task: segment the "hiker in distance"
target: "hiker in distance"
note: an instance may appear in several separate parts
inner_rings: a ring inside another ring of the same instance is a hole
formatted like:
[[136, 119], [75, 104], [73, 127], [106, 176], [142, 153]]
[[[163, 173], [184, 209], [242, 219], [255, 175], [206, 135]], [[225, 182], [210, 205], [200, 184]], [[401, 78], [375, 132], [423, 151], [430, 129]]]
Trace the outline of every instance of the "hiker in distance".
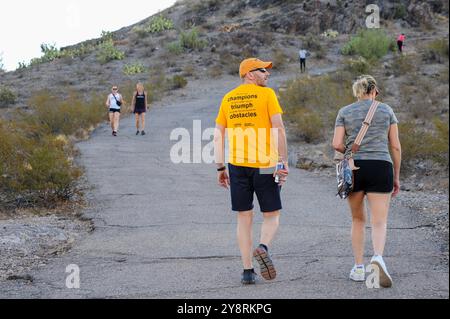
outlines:
[[106, 100], [106, 106], [108, 107], [109, 111], [109, 118], [111, 126], [113, 136], [117, 136], [117, 131], [118, 133], [119, 126], [121, 107], [123, 103], [123, 99], [122, 95], [118, 92], [118, 87], [113, 85], [111, 94], [109, 94]]
[[132, 100], [132, 110], [135, 115], [136, 125], [136, 135], [145, 135], [145, 115], [148, 108], [148, 104], [147, 93], [144, 89], [143, 83], [138, 83], [136, 86], [136, 92], [134, 92]]
[[403, 53], [403, 50], [405, 38], [406, 38], [404, 33], [402, 33], [398, 36], [397, 40], [397, 44], [399, 53]]
[[[276, 271], [269, 252], [269, 247], [274, 238], [279, 225], [280, 211], [282, 207], [280, 194], [282, 185], [286, 181], [288, 173], [286, 134], [282, 118], [282, 111], [275, 93], [272, 89], [266, 87], [270, 74], [268, 69], [272, 68], [272, 62], [265, 62], [255, 58], [243, 60], [240, 66], [240, 76], [243, 83], [225, 95], [223, 99], [216, 119], [215, 142], [215, 149], [218, 185], [226, 188], [230, 187], [232, 210], [237, 212], [237, 237], [244, 269], [241, 278], [242, 284], [254, 284], [256, 277], [253, 265], [252, 254], [259, 264], [261, 276], [268, 281], [276, 278]], [[260, 242], [254, 250], [252, 241], [253, 207], [253, 198], [255, 192], [263, 215]], [[228, 174], [224, 158], [225, 129], [228, 129], [229, 149], [229, 155]], [[278, 172], [274, 169], [280, 165]], [[232, 142], [235, 136], [236, 143]], [[279, 183], [275, 182], [277, 178]]]
[[[374, 254], [370, 262], [380, 268], [380, 287], [392, 287], [392, 279], [383, 260], [386, 239], [388, 215], [391, 198], [399, 194], [400, 188], [401, 147], [399, 139], [397, 119], [391, 107], [383, 103], [379, 103], [375, 100], [380, 91], [376, 81], [371, 75], [363, 75], [356, 80], [353, 85], [353, 94], [359, 101], [341, 108], [337, 116], [333, 144], [334, 149], [353, 158], [354, 164], [358, 169], [354, 170], [354, 182], [353, 189], [348, 198], [348, 202], [352, 213], [352, 224], [351, 235], [355, 264], [350, 273], [350, 279], [356, 281], [365, 281], [364, 251], [365, 243], [365, 231], [366, 217], [364, 200], [366, 196], [371, 214], [373, 252]], [[361, 142], [359, 133], [368, 113], [374, 115], [368, 129]], [[359, 150], [354, 144], [360, 145]]]
[[303, 49], [302, 49], [300, 50], [299, 51], [300, 70], [302, 74], [303, 73], [306, 71], [306, 59], [309, 55], [309, 52], [307, 50]]

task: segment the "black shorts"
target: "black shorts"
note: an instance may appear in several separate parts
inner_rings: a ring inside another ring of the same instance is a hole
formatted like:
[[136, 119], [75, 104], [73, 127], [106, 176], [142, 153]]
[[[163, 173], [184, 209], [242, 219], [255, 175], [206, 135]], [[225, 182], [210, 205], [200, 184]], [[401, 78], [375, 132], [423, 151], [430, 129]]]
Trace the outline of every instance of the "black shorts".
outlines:
[[253, 195], [256, 193], [261, 210], [264, 213], [274, 212], [282, 209], [280, 192], [281, 192], [280, 186], [275, 182], [272, 174], [260, 174], [260, 168], [253, 168], [236, 166], [229, 164], [230, 183], [232, 206], [232, 210], [238, 212], [249, 211], [253, 209]]
[[146, 113], [146, 110], [144, 109], [135, 109], [134, 112], [134, 114], [139, 114], [139, 115], [143, 113]]
[[121, 113], [120, 109], [116, 109], [110, 108], [109, 111], [111, 113], [117, 113], [115, 112], [120, 113]]
[[393, 170], [393, 166], [391, 162], [380, 160], [355, 160], [355, 166], [361, 168], [354, 171], [354, 185], [353, 192], [358, 192], [363, 191], [366, 193], [390, 193], [393, 191], [394, 181]]

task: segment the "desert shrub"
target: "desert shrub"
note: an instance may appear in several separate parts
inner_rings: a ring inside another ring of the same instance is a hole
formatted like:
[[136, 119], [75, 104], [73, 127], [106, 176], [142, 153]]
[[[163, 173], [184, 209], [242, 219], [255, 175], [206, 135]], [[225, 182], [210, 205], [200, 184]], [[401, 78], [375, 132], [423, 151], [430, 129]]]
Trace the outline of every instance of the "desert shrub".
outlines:
[[189, 32], [182, 32], [180, 36], [179, 42], [181, 47], [188, 50], [200, 50], [207, 46], [208, 42], [206, 41], [208, 40], [200, 39], [199, 34], [196, 28], [194, 28]]
[[44, 43], [40, 45], [41, 51], [42, 54], [44, 54], [40, 57], [31, 59], [30, 63], [28, 64], [31, 66], [53, 61], [62, 57], [62, 55], [61, 51], [57, 48], [55, 44], [48, 44]]
[[308, 33], [304, 39], [303, 42], [303, 47], [307, 49], [307, 50], [314, 51], [321, 49], [322, 46], [320, 40], [317, 36], [312, 34], [313, 33]]
[[2, 86], [0, 86], [0, 107], [7, 107], [15, 104], [17, 100], [17, 97], [15, 93], [10, 89], [6, 87]]
[[394, 8], [394, 13], [393, 18], [396, 19], [402, 19], [406, 18], [407, 14], [407, 10], [405, 6], [402, 4], [397, 4]]
[[151, 103], [155, 101], [160, 100], [168, 89], [168, 85], [166, 84], [170, 81], [166, 77], [165, 72], [160, 66], [151, 70], [150, 76], [148, 80], [144, 85], [148, 93], [148, 102]]
[[359, 55], [370, 61], [379, 59], [386, 55], [389, 51], [393, 49], [395, 46], [394, 40], [389, 37], [384, 31], [377, 29], [368, 29], [359, 31], [357, 35], [352, 38], [347, 44], [345, 44], [341, 51], [343, 55]]
[[448, 39], [437, 39], [430, 43], [425, 49], [423, 56], [424, 61], [428, 62], [429, 63], [443, 63], [449, 59], [449, 43]]
[[150, 20], [146, 25], [133, 28], [133, 31], [137, 33], [140, 36], [145, 36], [148, 34], [154, 33], [158, 33], [162, 32], [166, 30], [170, 30], [174, 28], [174, 25], [172, 21], [162, 15], [158, 15]]
[[114, 43], [112, 39], [110, 39], [103, 42], [99, 45], [97, 56], [98, 61], [102, 64], [104, 64], [114, 60], [120, 60], [124, 59], [125, 55], [124, 52], [118, 50], [114, 45]]
[[128, 64], [124, 65], [123, 69], [123, 73], [126, 75], [130, 75], [139, 74], [145, 72], [145, 66], [141, 63], [135, 62], [137, 63]]
[[220, 65], [214, 65], [209, 67], [207, 72], [208, 76], [208, 77], [213, 78], [218, 78], [222, 76], [223, 72], [223, 67]]
[[61, 49], [61, 57], [74, 58], [78, 57], [82, 58], [89, 54], [90, 53], [95, 49], [95, 46], [83, 43], [75, 47]]
[[67, 136], [71, 135], [85, 137], [87, 131], [103, 120], [105, 116], [105, 111], [103, 105], [103, 97], [94, 96], [86, 100], [81, 96], [73, 93], [65, 100], [51, 96], [48, 92], [41, 92], [33, 97], [30, 101], [32, 112], [19, 115], [15, 121], [8, 124], [3, 123], [1, 128], [9, 132], [8, 137], [0, 141], [1, 175], [0, 192], [4, 199], [4, 203], [8, 208], [34, 206], [54, 206], [58, 201], [70, 199], [81, 192], [77, 181], [83, 171], [74, 165], [73, 160], [76, 151]]
[[235, 75], [233, 76], [239, 75], [239, 67], [242, 59], [243, 58], [232, 54], [227, 51], [223, 51], [219, 53], [219, 65], [221, 65], [224, 71], [225, 71], [230, 75]]
[[76, 135], [82, 130], [86, 130], [99, 123], [104, 119], [105, 113], [103, 97], [99, 96], [93, 96], [86, 100], [80, 95], [72, 92], [67, 99], [63, 100], [50, 94], [49, 92], [43, 91], [36, 94], [31, 98], [29, 103], [32, 113], [24, 117], [24, 121], [46, 128], [52, 134]]
[[192, 6], [191, 8], [194, 13], [201, 16], [208, 15], [220, 9], [221, 0], [205, 0], [203, 1], [195, 2]]
[[311, 34], [313, 33], [308, 33], [304, 39], [302, 45], [302, 47], [306, 49], [312, 53], [314, 53], [314, 56], [319, 59], [322, 59], [326, 57], [326, 51], [324, 47], [322, 46], [320, 38], [318, 36]]
[[361, 57], [357, 57], [355, 58], [351, 58], [345, 61], [345, 69], [350, 72], [355, 76], [358, 76], [362, 74], [369, 74], [371, 70], [371, 66], [370, 64], [365, 58]]
[[279, 49], [275, 49], [272, 54], [273, 58], [274, 67], [278, 68], [276, 69], [281, 69], [286, 66], [286, 65], [288, 62], [288, 57], [286, 53], [283, 50]]
[[24, 207], [34, 207], [38, 206], [49, 207], [55, 206], [59, 201], [71, 199], [81, 191], [76, 181], [82, 175], [82, 170], [73, 165], [72, 159], [74, 155], [74, 149], [65, 137], [51, 135], [41, 127], [20, 122], [7, 122], [0, 120], [0, 134], [2, 138], [0, 142], [0, 209], [12, 209]]
[[415, 72], [417, 68], [417, 62], [415, 62], [415, 58], [413, 56], [405, 55], [395, 56], [391, 69], [396, 77], [401, 76], [406, 74], [410, 74]]
[[285, 110], [287, 121], [292, 125], [294, 134], [307, 142], [316, 142], [325, 138], [327, 133], [332, 131], [334, 127], [334, 122], [339, 108], [354, 102], [351, 89], [352, 81], [352, 74], [341, 72], [335, 74], [312, 77], [301, 78], [288, 82], [286, 88], [280, 91], [280, 101]]
[[181, 32], [178, 40], [173, 42], [169, 43], [166, 47], [169, 53], [176, 55], [182, 54], [183, 52], [197, 50], [201, 50], [207, 46], [208, 41], [200, 38], [199, 34], [196, 28], [194, 28], [188, 32]]
[[169, 79], [169, 85], [170, 89], [178, 89], [182, 88], [186, 86], [188, 82], [183, 76], [179, 75], [176, 75], [172, 77], [174, 78]]
[[114, 41], [115, 37], [113, 32], [102, 30], [101, 35], [100, 37], [102, 38], [100, 40], [101, 42]]
[[325, 134], [325, 125], [320, 114], [316, 111], [304, 109], [300, 109], [294, 113], [289, 117], [293, 124], [294, 132], [295, 136], [303, 140], [307, 143], [319, 142], [324, 138]]
[[449, 139], [449, 125], [448, 120], [435, 119], [433, 122], [433, 129], [429, 130], [422, 127], [418, 126], [416, 122], [410, 121], [399, 124], [399, 134], [402, 147], [402, 158], [407, 163], [416, 160], [431, 160], [441, 165], [448, 167]]
[[179, 41], [175, 41], [168, 44], [167, 47], [168, 52], [175, 55], [179, 55], [183, 53], [184, 52], [184, 48], [181, 45]]
[[192, 76], [196, 74], [195, 69], [193, 65], [190, 64], [186, 66], [183, 69], [183, 76], [188, 77]]
[[330, 38], [335, 38], [339, 36], [339, 32], [331, 29], [329, 29], [327, 30], [321, 34], [323, 37]]

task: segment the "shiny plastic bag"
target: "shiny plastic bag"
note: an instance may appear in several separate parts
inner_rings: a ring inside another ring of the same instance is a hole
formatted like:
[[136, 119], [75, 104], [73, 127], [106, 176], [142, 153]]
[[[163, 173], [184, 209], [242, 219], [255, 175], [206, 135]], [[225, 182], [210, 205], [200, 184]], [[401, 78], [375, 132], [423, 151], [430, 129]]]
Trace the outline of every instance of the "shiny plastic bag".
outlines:
[[346, 199], [353, 190], [354, 182], [353, 172], [351, 160], [344, 158], [343, 160], [339, 161], [336, 165], [337, 184], [337, 188], [338, 192], [336, 196], [338, 196], [342, 199]]

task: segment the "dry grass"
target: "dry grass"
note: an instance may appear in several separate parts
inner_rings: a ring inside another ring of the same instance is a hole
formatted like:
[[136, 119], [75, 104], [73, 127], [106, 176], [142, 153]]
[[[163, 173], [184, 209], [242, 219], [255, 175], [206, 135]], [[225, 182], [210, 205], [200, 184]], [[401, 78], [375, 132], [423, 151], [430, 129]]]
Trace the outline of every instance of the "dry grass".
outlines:
[[285, 110], [287, 120], [293, 127], [293, 134], [308, 143], [320, 142], [328, 138], [328, 133], [332, 131], [334, 127], [334, 123], [338, 109], [355, 101], [351, 92], [351, 74], [344, 72], [339, 72], [334, 74], [314, 77], [303, 77], [289, 83], [286, 89], [280, 91], [280, 101]]

